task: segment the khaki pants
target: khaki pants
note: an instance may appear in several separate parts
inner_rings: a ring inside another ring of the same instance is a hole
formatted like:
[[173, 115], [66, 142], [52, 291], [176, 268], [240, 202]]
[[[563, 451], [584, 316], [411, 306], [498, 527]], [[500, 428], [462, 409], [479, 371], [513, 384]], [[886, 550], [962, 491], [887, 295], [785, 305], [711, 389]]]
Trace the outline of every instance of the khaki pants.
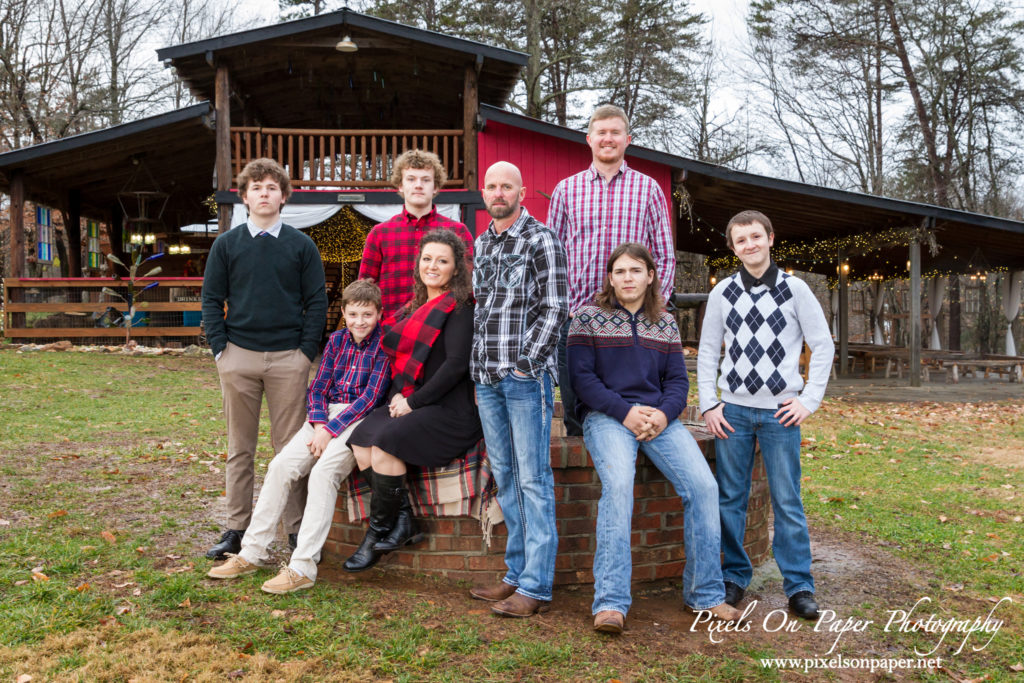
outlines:
[[[351, 424], [340, 434], [329, 442], [323, 454], [318, 458], [311, 456], [307, 445], [314, 435], [315, 427], [307, 422], [274, 458], [269, 466], [247, 531], [242, 541], [240, 556], [250, 563], [265, 565], [272, 559], [267, 549], [275, 537], [276, 526], [283, 513], [288, 492], [296, 481], [308, 476], [308, 495], [296, 548], [292, 553], [289, 567], [315, 582], [320, 552], [328, 536], [333, 519], [336, 501], [340, 484], [348, 477], [355, 465], [354, 457], [346, 442], [360, 420]], [[329, 420], [347, 408], [349, 404], [329, 404]]]
[[[224, 410], [228, 433], [228, 449], [226, 469], [227, 529], [244, 530], [249, 526], [253, 506], [254, 460], [259, 432], [259, 421], [262, 399], [265, 393], [271, 421], [271, 441], [275, 453], [280, 452], [291, 438], [304, 424], [306, 416], [306, 392], [309, 380], [310, 360], [298, 349], [271, 352], [251, 351], [229, 343], [216, 362], [222, 388]], [[293, 485], [282, 520], [287, 533], [298, 533], [305, 503], [306, 477]]]

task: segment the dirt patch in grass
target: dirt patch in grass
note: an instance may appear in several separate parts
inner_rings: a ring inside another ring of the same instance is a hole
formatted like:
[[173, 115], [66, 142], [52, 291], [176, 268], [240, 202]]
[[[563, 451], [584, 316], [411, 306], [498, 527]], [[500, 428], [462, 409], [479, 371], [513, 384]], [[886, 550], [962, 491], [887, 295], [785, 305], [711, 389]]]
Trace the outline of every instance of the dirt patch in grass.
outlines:
[[1014, 468], [1024, 467], [1024, 441], [1017, 441], [996, 446], [983, 447], [972, 453], [964, 454], [969, 458], [979, 462]]
[[331, 669], [315, 658], [281, 662], [259, 653], [249, 654], [230, 649], [211, 636], [162, 631], [150, 628], [132, 632], [115, 624], [48, 638], [39, 645], [11, 650], [0, 649], [0, 670], [6, 670], [14, 678], [28, 673], [34, 681], [89, 680], [96, 681], [182, 681], [269, 680], [280, 681], [319, 680], [345, 682], [371, 679], [365, 672]]

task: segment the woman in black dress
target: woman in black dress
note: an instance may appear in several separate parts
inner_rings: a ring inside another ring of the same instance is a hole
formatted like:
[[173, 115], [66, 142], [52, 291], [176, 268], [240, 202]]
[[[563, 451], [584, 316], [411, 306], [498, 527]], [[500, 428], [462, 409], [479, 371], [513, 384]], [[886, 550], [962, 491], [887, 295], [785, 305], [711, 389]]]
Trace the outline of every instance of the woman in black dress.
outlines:
[[414, 271], [414, 298], [396, 313], [395, 319], [381, 342], [392, 363], [392, 382], [388, 402], [368, 415], [348, 440], [363, 475], [372, 487], [368, 533], [355, 553], [343, 565], [347, 571], [361, 571], [374, 565], [381, 556], [404, 545], [421, 541], [424, 536], [415, 530], [405, 480], [407, 465], [440, 468], [464, 453], [482, 437], [469, 368], [473, 328], [473, 304], [470, 271], [464, 242], [451, 230], [435, 230], [422, 237]]

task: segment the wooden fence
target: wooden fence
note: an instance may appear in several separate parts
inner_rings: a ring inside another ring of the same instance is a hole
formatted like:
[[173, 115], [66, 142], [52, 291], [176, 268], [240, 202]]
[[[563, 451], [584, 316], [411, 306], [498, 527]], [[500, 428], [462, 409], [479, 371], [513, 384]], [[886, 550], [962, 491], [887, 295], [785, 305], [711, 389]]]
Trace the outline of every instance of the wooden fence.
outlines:
[[[125, 326], [107, 326], [128, 315], [128, 307], [123, 301], [102, 291], [105, 287], [122, 294], [127, 292], [126, 282], [105, 278], [5, 278], [4, 283], [3, 307], [4, 337], [25, 341], [67, 339], [80, 343], [95, 340], [114, 342], [125, 337]], [[142, 293], [133, 321], [131, 336], [197, 342], [200, 336], [202, 278], [168, 277], [141, 280], [136, 284], [141, 287], [157, 279], [160, 285]]]
[[251, 127], [232, 127], [232, 167], [235, 178], [249, 160], [261, 157], [274, 158], [288, 170], [294, 187], [391, 188], [390, 177], [395, 158], [408, 149], [422, 149], [437, 154], [446, 170], [448, 178], [445, 187], [464, 187], [464, 131], [460, 129], [440, 130], [329, 130]]

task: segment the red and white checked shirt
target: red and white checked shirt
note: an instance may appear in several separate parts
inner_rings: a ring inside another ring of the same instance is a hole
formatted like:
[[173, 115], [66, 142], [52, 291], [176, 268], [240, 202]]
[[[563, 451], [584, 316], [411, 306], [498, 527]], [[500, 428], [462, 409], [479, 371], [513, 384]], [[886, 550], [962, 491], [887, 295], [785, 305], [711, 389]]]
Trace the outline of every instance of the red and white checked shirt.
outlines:
[[420, 240], [426, 233], [439, 228], [447, 228], [456, 233], [467, 245], [467, 258], [471, 267], [473, 255], [473, 238], [464, 224], [452, 220], [437, 212], [436, 207], [432, 207], [431, 211], [419, 219], [404, 210], [388, 220], [376, 225], [367, 236], [359, 272], [359, 278], [373, 278], [382, 290], [382, 319], [386, 319], [413, 297], [413, 269]]
[[608, 259], [616, 247], [625, 242], [635, 242], [645, 245], [651, 252], [658, 267], [662, 295], [667, 303], [675, 278], [675, 255], [667, 203], [661, 188], [653, 178], [630, 169], [624, 161], [617, 173], [608, 184], [594, 166], [564, 179], [557, 184], [551, 196], [547, 224], [564, 244], [568, 256], [569, 302], [571, 313], [592, 300], [603, 287]]

